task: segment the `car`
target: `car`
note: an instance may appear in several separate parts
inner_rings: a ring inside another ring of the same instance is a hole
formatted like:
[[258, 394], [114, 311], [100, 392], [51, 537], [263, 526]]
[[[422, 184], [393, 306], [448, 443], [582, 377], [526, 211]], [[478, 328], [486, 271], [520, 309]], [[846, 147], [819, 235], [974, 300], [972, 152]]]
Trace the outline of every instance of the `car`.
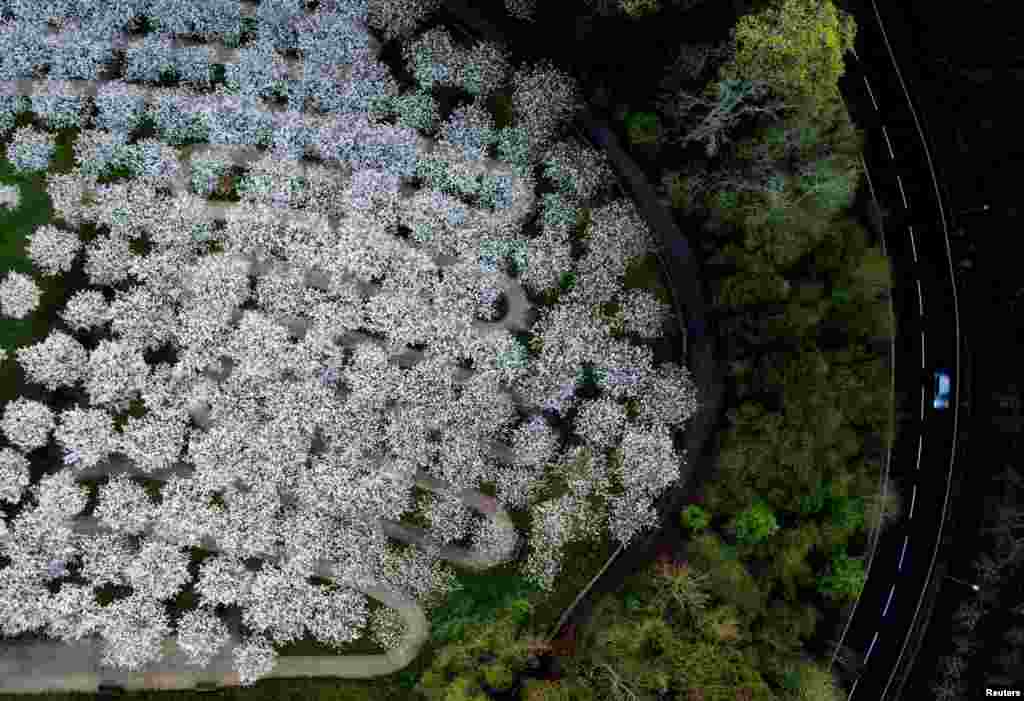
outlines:
[[951, 388], [951, 382], [950, 377], [947, 371], [941, 370], [934, 373], [935, 391], [935, 395], [933, 399], [933, 407], [936, 409], [947, 409], [949, 405], [949, 400]]

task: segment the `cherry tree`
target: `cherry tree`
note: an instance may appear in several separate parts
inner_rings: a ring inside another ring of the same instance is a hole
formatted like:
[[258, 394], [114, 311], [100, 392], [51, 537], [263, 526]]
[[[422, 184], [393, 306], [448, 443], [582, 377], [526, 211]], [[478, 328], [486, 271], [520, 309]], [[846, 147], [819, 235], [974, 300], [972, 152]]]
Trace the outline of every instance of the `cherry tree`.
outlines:
[[30, 276], [11, 270], [0, 285], [0, 311], [5, 316], [20, 319], [24, 318], [38, 307], [42, 295], [42, 291]]
[[54, 276], [64, 272], [68, 272], [82, 247], [82, 243], [75, 232], [64, 230], [51, 225], [44, 225], [37, 228], [28, 238], [28, 255], [33, 264], [42, 271], [44, 275]]
[[19, 363], [25, 372], [28, 381], [42, 385], [51, 392], [62, 386], [72, 386], [84, 377], [89, 355], [88, 351], [78, 340], [64, 332], [54, 330], [40, 343], [18, 349], [16, 353]]
[[46, 445], [55, 424], [53, 411], [46, 405], [38, 401], [20, 397], [7, 403], [4, 408], [2, 421], [0, 427], [9, 441], [23, 451], [28, 452]]

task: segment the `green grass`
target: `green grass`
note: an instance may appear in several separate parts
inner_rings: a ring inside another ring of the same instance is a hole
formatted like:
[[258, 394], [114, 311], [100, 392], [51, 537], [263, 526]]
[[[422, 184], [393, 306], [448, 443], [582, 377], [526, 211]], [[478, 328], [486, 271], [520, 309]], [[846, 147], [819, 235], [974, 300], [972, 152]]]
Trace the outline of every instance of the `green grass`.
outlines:
[[[41, 288], [43, 294], [38, 308], [23, 319], [0, 318], [0, 346], [8, 351], [10, 357], [0, 365], [0, 403], [12, 400], [21, 394], [20, 390], [25, 384], [24, 374], [16, 360], [14, 349], [42, 341], [50, 330], [66, 295], [65, 281], [62, 276], [48, 277], [40, 275], [26, 256], [27, 239], [36, 228], [50, 223], [53, 215], [52, 205], [45, 187], [45, 173], [18, 173], [6, 157], [6, 150], [12, 133], [8, 133], [0, 143], [0, 184], [19, 186], [20, 202], [16, 209], [0, 207], [0, 270], [5, 278], [8, 272], [15, 271], [31, 276]], [[68, 172], [73, 164], [72, 146], [78, 130], [63, 130], [58, 132], [57, 147], [51, 166], [51, 172]], [[17, 122], [18, 128], [32, 121], [25, 115], [21, 115]]]

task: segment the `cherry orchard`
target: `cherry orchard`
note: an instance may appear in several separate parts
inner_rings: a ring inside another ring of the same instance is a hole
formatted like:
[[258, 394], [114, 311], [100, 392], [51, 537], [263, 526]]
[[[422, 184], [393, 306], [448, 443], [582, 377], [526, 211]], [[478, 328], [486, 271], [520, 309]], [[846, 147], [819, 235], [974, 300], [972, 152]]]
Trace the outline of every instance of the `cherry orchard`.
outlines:
[[[310, 635], [337, 648], [366, 634], [389, 648], [404, 644], [403, 612], [388, 608], [370, 617], [367, 597], [384, 585], [428, 610], [456, 585], [452, 562], [486, 569], [512, 556], [519, 537], [506, 511], [529, 511], [532, 525], [522, 571], [550, 590], [561, 571], [564, 545], [608, 533], [624, 543], [655, 523], [654, 500], [678, 478], [682, 459], [672, 441], [697, 409], [695, 388], [685, 367], [654, 363], [649, 342], [663, 332], [669, 309], [647, 292], [622, 288], [629, 262], [651, 253], [654, 241], [631, 201], [611, 199], [613, 176], [605, 158], [565, 132], [580, 99], [574, 80], [548, 64], [513, 68], [502, 48], [485, 43], [466, 46], [440, 27], [415, 35], [438, 2], [332, 0], [311, 13], [274, 0], [250, 8], [258, 36], [243, 40], [227, 0], [139, 2], [115, 0], [107, 13], [71, 2], [40, 11], [18, 2], [0, 33], [7, 45], [0, 80], [34, 82], [30, 100], [0, 100], [0, 127], [32, 109], [49, 130], [79, 118], [73, 171], [45, 176], [55, 217], [32, 234], [26, 250], [39, 275], [53, 277], [81, 266], [90, 287], [72, 292], [48, 337], [12, 353], [28, 380], [50, 392], [71, 388], [88, 403], [56, 412], [41, 401], [19, 398], [4, 405], [0, 428], [11, 447], [0, 448], [0, 499], [23, 506], [0, 530], [0, 552], [10, 560], [0, 584], [4, 632], [41, 631], [62, 641], [99, 636], [104, 664], [137, 672], [158, 661], [169, 636], [200, 667], [228, 647], [243, 684], [274, 672], [279, 645]], [[27, 318], [41, 303], [41, 291], [32, 276], [12, 271], [0, 283], [0, 312], [11, 318]], [[15, 131], [9, 157], [26, 170], [47, 170], [55, 137], [36, 126]], [[193, 548], [210, 551], [194, 582], [199, 604], [172, 623], [165, 606], [191, 581], [187, 566]], [[179, 33], [236, 51], [221, 85], [206, 81], [211, 52], [178, 46]], [[87, 102], [70, 100], [74, 79], [94, 81], [98, 64], [124, 53], [124, 78], [102, 81]], [[403, 58], [416, 84], [402, 86], [379, 59], [380, 39], [404, 41]], [[30, 463], [54, 439], [65, 469], [31, 484]], [[488, 105], [499, 90], [511, 98], [511, 123], [499, 129]], [[241, 628], [231, 630], [213, 612], [218, 605], [241, 609]], [[463, 105], [441, 113], [440, 89], [461, 91]], [[87, 514], [86, 475], [107, 477]], [[233, 179], [238, 201], [211, 200], [225, 179]], [[94, 596], [109, 585], [131, 592], [102, 602]], [[570, 238], [582, 220], [583, 252], [574, 256]], [[614, 325], [600, 310], [613, 300], [623, 307]], [[159, 501], [139, 484], [139, 476], [161, 484]], [[89, 50], [71, 54], [77, 26]], [[154, 32], [138, 38], [144, 6]], [[47, 89], [43, 66], [66, 81]], [[414, 513], [428, 528], [412, 528], [401, 519]], [[540, 233], [524, 233], [539, 209]], [[537, 197], [542, 183], [557, 191]]]

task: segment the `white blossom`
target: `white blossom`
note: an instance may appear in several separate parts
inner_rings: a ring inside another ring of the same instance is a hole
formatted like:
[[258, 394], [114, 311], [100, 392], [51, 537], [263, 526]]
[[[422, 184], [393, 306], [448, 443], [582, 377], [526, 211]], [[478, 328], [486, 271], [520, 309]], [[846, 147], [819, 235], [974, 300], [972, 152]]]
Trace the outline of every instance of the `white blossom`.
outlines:
[[252, 686], [256, 681], [272, 672], [277, 662], [278, 654], [268, 639], [263, 636], [253, 636], [243, 642], [232, 650], [235, 667], [239, 674], [242, 686]]
[[195, 590], [202, 598], [202, 604], [211, 607], [220, 605], [227, 606], [239, 604], [248, 599], [251, 585], [255, 577], [255, 573], [247, 569], [240, 559], [223, 554], [219, 554], [208, 558], [199, 567], [199, 576], [196, 581]]
[[408, 631], [408, 627], [403, 616], [396, 609], [389, 607], [382, 607], [375, 610], [369, 617], [370, 625], [370, 634], [374, 642], [387, 650], [392, 650], [398, 647], [405, 637]]
[[139, 671], [147, 664], [161, 660], [164, 650], [164, 640], [172, 632], [167, 614], [161, 602], [140, 593], [134, 593], [129, 597], [117, 600], [102, 609], [104, 619], [100, 634], [103, 642], [101, 660], [102, 665], [130, 671]]
[[82, 243], [74, 232], [63, 230], [51, 225], [43, 225], [34, 230], [29, 236], [27, 252], [30, 259], [45, 275], [53, 276], [70, 270], [78, 252], [82, 247]]
[[622, 312], [625, 330], [643, 337], [653, 338], [661, 336], [665, 322], [672, 313], [672, 308], [646, 290], [640, 289], [633, 289], [624, 293], [622, 301]]
[[134, 535], [143, 533], [148, 527], [156, 511], [156, 506], [149, 496], [144, 487], [134, 482], [125, 474], [111, 476], [107, 484], [99, 486], [99, 498], [94, 514], [101, 524], [113, 530]]
[[30, 463], [22, 454], [10, 447], [0, 448], [0, 500], [15, 504], [20, 501], [25, 490], [30, 482]]
[[101, 461], [106, 459], [115, 448], [114, 419], [112, 415], [101, 409], [83, 409], [75, 407], [60, 412], [58, 425], [54, 431], [54, 439], [64, 447], [66, 452], [73, 455], [75, 459], [70, 462], [76, 469], [93, 467]]
[[52, 392], [61, 386], [73, 386], [85, 375], [89, 355], [84, 346], [68, 334], [54, 330], [42, 342], [16, 350], [18, 361], [24, 370], [28, 381], [42, 385]]
[[118, 341], [102, 340], [94, 350], [90, 353], [85, 388], [89, 395], [92, 403], [96, 405], [112, 405], [132, 399], [137, 393], [143, 389], [150, 370], [140, 349], [128, 342]]
[[174, 597], [191, 578], [188, 571], [189, 555], [177, 546], [156, 541], [150, 541], [142, 544], [139, 551], [125, 571], [125, 576], [135, 591], [142, 592], [148, 597], [159, 600], [167, 600]]
[[210, 609], [184, 611], [176, 624], [176, 640], [179, 648], [186, 652], [188, 664], [205, 667], [232, 638], [226, 624]]
[[589, 443], [600, 449], [614, 448], [618, 444], [626, 425], [627, 417], [625, 408], [620, 404], [609, 398], [598, 398], [598, 399], [580, 402], [579, 411], [575, 420], [575, 432], [582, 437]]
[[54, 412], [46, 405], [38, 401], [20, 397], [8, 402], [4, 408], [2, 421], [0, 427], [9, 441], [24, 452], [30, 452], [46, 445], [49, 441], [50, 434], [55, 425]]
[[30, 276], [11, 270], [0, 285], [0, 311], [6, 316], [18, 319], [24, 318], [38, 307], [41, 300], [42, 291]]
[[63, 522], [76, 516], [84, 510], [88, 499], [88, 490], [76, 482], [73, 474], [68, 471], [61, 471], [56, 473], [43, 476], [37, 484], [32, 487], [38, 509], [45, 512], [56, 522]]

